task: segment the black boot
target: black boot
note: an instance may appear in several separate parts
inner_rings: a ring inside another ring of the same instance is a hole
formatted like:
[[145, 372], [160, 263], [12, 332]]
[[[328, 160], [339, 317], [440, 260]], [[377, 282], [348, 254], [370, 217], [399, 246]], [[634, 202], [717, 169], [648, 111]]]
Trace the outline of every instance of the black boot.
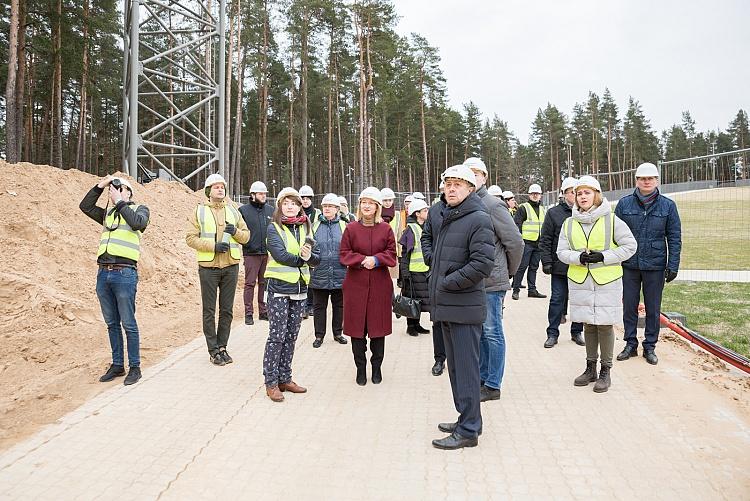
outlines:
[[374, 385], [375, 384], [380, 384], [382, 381], [382, 375], [381, 368], [378, 364], [378, 366], [373, 366], [372, 369], [372, 375], [371, 379]]
[[544, 344], [544, 348], [551, 348], [558, 343], [558, 341], [557, 337], [552, 336], [548, 336], [548, 337]]
[[611, 384], [610, 371], [610, 367], [602, 365], [600, 370], [599, 377], [596, 381], [594, 386], [593, 391], [599, 393], [607, 391]]
[[124, 366], [120, 365], [116, 365], [112, 364], [104, 375], [102, 375], [99, 379], [100, 382], [107, 382], [112, 380], [116, 377], [120, 377], [125, 375]]
[[362, 367], [357, 367], [356, 378], [356, 382], [358, 385], [363, 386], [367, 384], [366, 367], [364, 366]]
[[366, 369], [367, 362], [366, 353], [366, 339], [362, 338], [353, 338], [351, 339], [352, 343], [352, 351], [355, 364], [357, 370], [356, 377], [356, 383], [361, 386], [365, 386], [367, 382]]
[[416, 326], [412, 325], [409, 325], [407, 328], [406, 333], [411, 336], [414, 337], [415, 337], [419, 336], [419, 332], [417, 330]]
[[626, 345], [620, 354], [617, 355], [617, 360], [620, 361], [628, 360], [629, 358], [637, 356], [637, 346]]
[[370, 338], [370, 349], [372, 353], [371, 359], [370, 359], [372, 367], [372, 375], [371, 379], [374, 384], [380, 384], [382, 381], [382, 375], [381, 368], [384, 356], [385, 337], [378, 338]]
[[585, 346], [585, 342], [583, 337], [581, 333], [572, 333], [571, 336], [571, 340], [575, 343], [580, 346]]
[[417, 332], [420, 334], [425, 334], [430, 333], [430, 330], [423, 327], [419, 324], [417, 324], [416, 327]]
[[579, 376], [574, 380], [574, 386], [586, 386], [592, 382], [595, 382], [597, 379], [596, 369], [597, 363], [596, 361], [587, 361], [586, 370]]

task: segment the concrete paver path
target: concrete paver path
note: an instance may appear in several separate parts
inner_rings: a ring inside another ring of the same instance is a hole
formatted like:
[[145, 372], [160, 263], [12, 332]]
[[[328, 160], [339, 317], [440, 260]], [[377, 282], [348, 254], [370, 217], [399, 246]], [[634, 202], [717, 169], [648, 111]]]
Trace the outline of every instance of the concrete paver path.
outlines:
[[[294, 362], [294, 380], [310, 389], [306, 395], [288, 395], [284, 403], [273, 403], [264, 395], [261, 362], [268, 324], [235, 327], [228, 347], [236, 362], [223, 368], [210, 365], [202, 337], [181, 348], [155, 367], [144, 367], [145, 379], [130, 388], [114, 382], [111, 388], [35, 436], [0, 455], [0, 499], [204, 499], [215, 498], [276, 499], [445, 499], [746, 499], [750, 498], [750, 423], [721, 396], [685, 376], [684, 351], [660, 350], [661, 364], [652, 368], [641, 358], [614, 364], [612, 389], [604, 395], [573, 386], [572, 381], [585, 367], [585, 350], [569, 341], [566, 324], [557, 347], [544, 350], [547, 300], [526, 298], [523, 290], [520, 301], [506, 300], [507, 371], [501, 400], [483, 404], [484, 431], [478, 448], [442, 452], [431, 447], [430, 440], [443, 436], [435, 425], [455, 419], [447, 375], [432, 377], [432, 345], [428, 334], [415, 339], [406, 335], [404, 318], [394, 322], [395, 333], [387, 339], [383, 384], [356, 386], [350, 346], [337, 345], [328, 335], [321, 349], [312, 349], [312, 320], [304, 321]], [[540, 275], [540, 290], [549, 291], [548, 280]]]

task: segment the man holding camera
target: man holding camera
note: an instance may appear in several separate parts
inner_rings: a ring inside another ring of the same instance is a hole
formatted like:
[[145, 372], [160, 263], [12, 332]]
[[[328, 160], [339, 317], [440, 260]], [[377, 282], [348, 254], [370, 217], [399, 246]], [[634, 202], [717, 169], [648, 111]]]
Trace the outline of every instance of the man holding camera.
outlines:
[[[211, 174], [206, 178], [204, 190], [209, 202], [200, 202], [188, 219], [186, 243], [197, 251], [203, 310], [203, 328], [211, 363], [222, 366], [233, 361], [226, 349], [228, 342], [233, 316], [233, 305], [238, 277], [239, 263], [242, 257], [242, 245], [248, 242], [250, 235], [246, 224], [239, 211], [226, 201], [226, 182], [220, 174]], [[219, 301], [219, 311], [218, 328], [216, 324], [216, 309], [217, 289]]]
[[[106, 373], [99, 378], [103, 383], [125, 375], [122, 330], [126, 333], [129, 370], [124, 385], [132, 385], [141, 379], [139, 341], [139, 331], [135, 316], [135, 300], [138, 279], [137, 266], [140, 255], [140, 239], [149, 222], [149, 209], [144, 205], [137, 205], [132, 202], [133, 190], [129, 180], [108, 175], [86, 194], [79, 206], [82, 212], [103, 226], [97, 254], [98, 271], [96, 289], [103, 317], [107, 325], [112, 354], [112, 363]], [[101, 208], [95, 204], [106, 188], [109, 198], [107, 207]]]

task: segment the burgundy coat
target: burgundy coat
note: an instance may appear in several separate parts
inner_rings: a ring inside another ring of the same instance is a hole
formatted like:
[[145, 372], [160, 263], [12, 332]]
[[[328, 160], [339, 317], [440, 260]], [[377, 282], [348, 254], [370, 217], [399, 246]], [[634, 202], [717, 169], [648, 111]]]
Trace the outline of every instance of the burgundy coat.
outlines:
[[[343, 332], [350, 337], [363, 338], [366, 326], [368, 336], [374, 338], [388, 336], [392, 331], [392, 306], [393, 284], [388, 268], [397, 264], [395, 238], [393, 232], [387, 223], [381, 223], [368, 227], [359, 222], [352, 222], [347, 225], [340, 244], [340, 262], [348, 268], [343, 284], [344, 309]], [[380, 264], [371, 270], [361, 267], [361, 261], [368, 256], [374, 256]]]

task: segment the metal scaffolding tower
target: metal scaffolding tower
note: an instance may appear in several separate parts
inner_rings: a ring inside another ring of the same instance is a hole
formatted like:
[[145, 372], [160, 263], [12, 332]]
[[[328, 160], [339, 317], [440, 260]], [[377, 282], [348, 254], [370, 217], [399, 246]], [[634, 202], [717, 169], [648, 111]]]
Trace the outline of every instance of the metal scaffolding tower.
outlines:
[[[225, 69], [226, 0], [125, 0], [123, 114], [123, 172], [137, 178], [139, 168], [148, 175], [161, 168], [174, 179], [183, 183], [206, 168], [224, 175]], [[175, 163], [194, 169], [183, 178], [175, 174]]]

